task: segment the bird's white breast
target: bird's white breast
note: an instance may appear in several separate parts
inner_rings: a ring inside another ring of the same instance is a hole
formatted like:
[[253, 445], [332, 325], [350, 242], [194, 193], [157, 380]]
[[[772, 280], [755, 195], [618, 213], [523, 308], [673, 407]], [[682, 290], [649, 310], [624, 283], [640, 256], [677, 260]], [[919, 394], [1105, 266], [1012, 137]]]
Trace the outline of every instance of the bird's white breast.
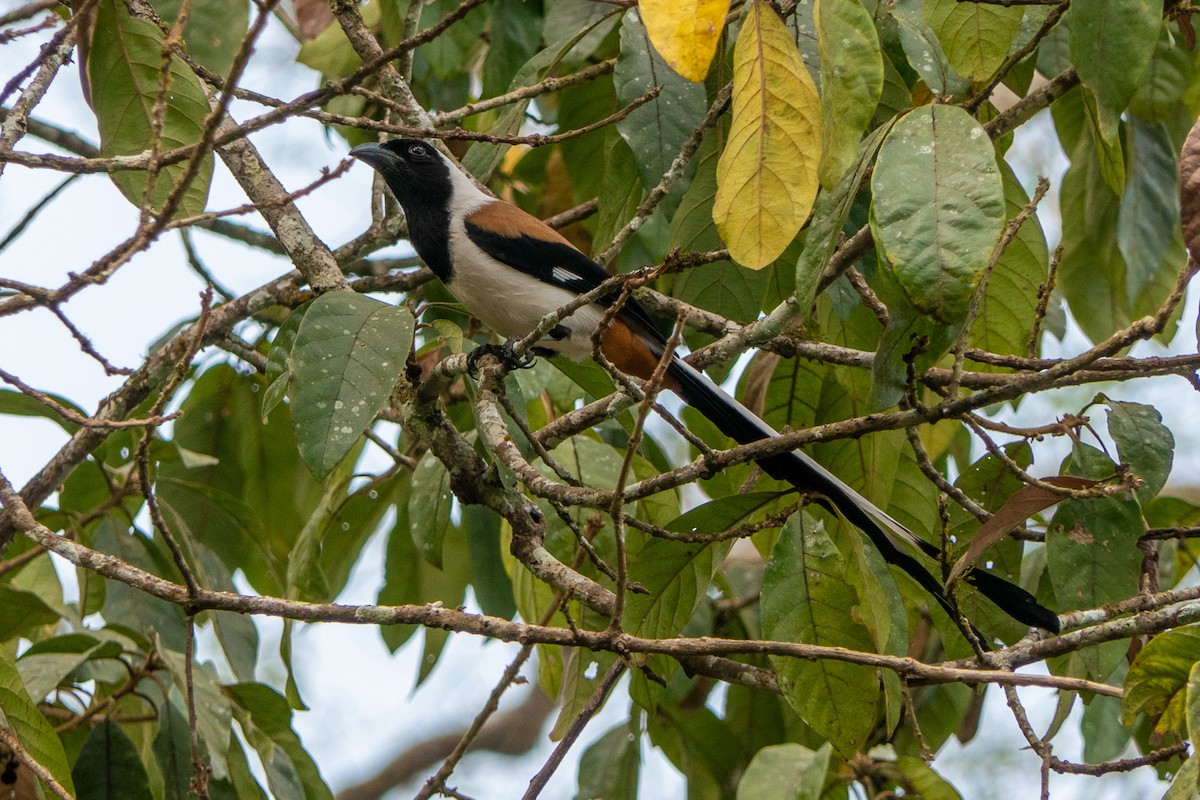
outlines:
[[[567, 290], [544, 283], [536, 278], [495, 260], [468, 238], [459, 226], [452, 226], [450, 245], [454, 273], [447, 287], [465, 307], [502, 337], [523, 336], [532, 331], [546, 315], [569, 303], [576, 296]], [[570, 335], [558, 341], [543, 336], [537, 346], [553, 350], [573, 359], [582, 359], [591, 355], [592, 349], [591, 335], [603, 319], [603, 309], [593, 304], [576, 311], [561, 323], [571, 331]]]

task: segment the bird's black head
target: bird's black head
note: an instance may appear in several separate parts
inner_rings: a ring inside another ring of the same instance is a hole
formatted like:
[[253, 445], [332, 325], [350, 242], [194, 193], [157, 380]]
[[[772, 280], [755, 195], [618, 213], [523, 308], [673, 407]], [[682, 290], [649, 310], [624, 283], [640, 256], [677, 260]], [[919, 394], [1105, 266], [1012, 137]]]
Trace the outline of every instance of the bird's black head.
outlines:
[[452, 189], [451, 166], [432, 144], [417, 139], [395, 139], [382, 144], [364, 144], [351, 149], [350, 155], [363, 161], [380, 173], [409, 216], [420, 207], [446, 208]]
[[428, 142], [412, 139], [398, 139], [381, 144], [365, 144], [353, 148], [350, 153], [379, 172], [403, 208], [408, 222], [409, 238], [418, 254], [443, 281], [449, 281], [452, 268], [449, 253], [450, 210], [454, 191], [454, 176], [451, 171], [457, 169]]

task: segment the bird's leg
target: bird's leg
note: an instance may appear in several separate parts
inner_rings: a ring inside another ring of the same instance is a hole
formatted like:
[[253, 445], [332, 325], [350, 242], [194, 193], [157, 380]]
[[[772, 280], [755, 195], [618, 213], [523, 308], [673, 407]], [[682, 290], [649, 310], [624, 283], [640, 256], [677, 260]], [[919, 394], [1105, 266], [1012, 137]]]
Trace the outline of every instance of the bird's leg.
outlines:
[[478, 360], [485, 355], [492, 355], [499, 359], [508, 370], [525, 369], [533, 367], [536, 361], [535, 356], [531, 354], [517, 355], [514, 350], [514, 345], [518, 337], [509, 337], [503, 344], [490, 343], [481, 345], [470, 352], [467, 359], [467, 372], [473, 377], [478, 377]]

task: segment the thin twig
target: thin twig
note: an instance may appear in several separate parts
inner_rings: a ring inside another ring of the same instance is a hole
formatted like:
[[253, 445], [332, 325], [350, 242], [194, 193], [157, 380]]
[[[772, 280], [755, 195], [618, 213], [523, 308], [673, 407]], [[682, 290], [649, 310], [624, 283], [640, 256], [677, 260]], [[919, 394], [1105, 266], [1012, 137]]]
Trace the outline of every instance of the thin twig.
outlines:
[[574, 744], [590, 720], [602, 706], [609, 693], [626, 668], [625, 662], [619, 658], [611, 665], [587, 702], [557, 745], [544, 766], [531, 780], [522, 800], [533, 800], [539, 796], [569, 750]]
[[200, 800], [208, 800], [208, 788], [211, 769], [202, 754], [199, 737], [194, 682], [195, 642], [195, 622], [194, 615], [188, 614], [184, 647], [185, 694], [188, 719], [189, 743], [192, 771], [189, 781], [189, 796], [194, 796]]
[[85, 416], [62, 405], [52, 397], [33, 388], [7, 371], [0, 369], [0, 379], [37, 401], [65, 420], [79, 426], [101, 430], [116, 430], [132, 428], [143, 428], [149, 425], [160, 425], [178, 417], [177, 413], [138, 419], [104, 419]]

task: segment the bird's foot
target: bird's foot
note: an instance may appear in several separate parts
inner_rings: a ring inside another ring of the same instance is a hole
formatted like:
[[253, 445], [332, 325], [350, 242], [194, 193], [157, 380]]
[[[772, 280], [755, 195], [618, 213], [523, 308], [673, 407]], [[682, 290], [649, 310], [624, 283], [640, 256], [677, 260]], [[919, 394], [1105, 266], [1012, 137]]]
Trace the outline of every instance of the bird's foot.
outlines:
[[473, 377], [478, 377], [478, 360], [485, 355], [492, 355], [499, 359], [508, 370], [525, 369], [533, 367], [536, 361], [535, 355], [527, 353], [519, 356], [514, 350], [516, 337], [511, 337], [502, 344], [489, 343], [477, 347], [468, 354], [467, 363], [467, 372]]

